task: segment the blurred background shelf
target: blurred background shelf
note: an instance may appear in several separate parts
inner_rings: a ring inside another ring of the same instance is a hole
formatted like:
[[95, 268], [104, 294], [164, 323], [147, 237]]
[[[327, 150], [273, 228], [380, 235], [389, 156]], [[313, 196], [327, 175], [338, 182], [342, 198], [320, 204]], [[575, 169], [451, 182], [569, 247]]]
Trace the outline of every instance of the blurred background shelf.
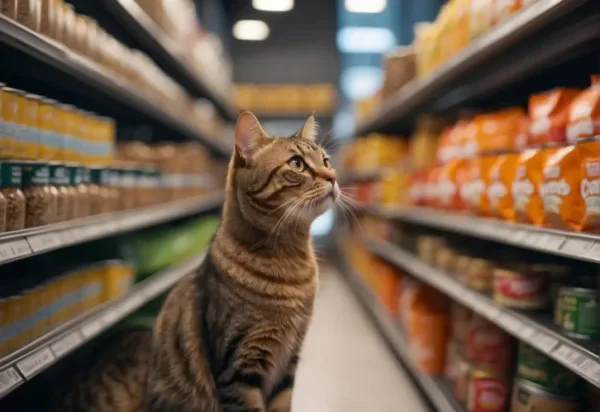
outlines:
[[374, 215], [389, 219], [402, 221], [450, 232], [457, 233], [510, 245], [585, 261], [600, 263], [600, 236], [594, 234], [554, 229], [542, 228], [531, 225], [512, 223], [498, 220], [439, 211], [433, 209], [417, 207], [407, 207], [403, 208], [366, 205], [362, 209]]
[[73, 351], [89, 342], [98, 335], [137, 310], [146, 303], [166, 292], [181, 279], [190, 274], [199, 267], [204, 258], [205, 254], [201, 253], [179, 264], [155, 274], [134, 286], [125, 296], [109, 301], [94, 309], [51, 331], [37, 340], [0, 360], [0, 398], [5, 396], [35, 376], [53, 365]]
[[[541, 70], [551, 72], [550, 67], [556, 66], [597, 49], [596, 41], [600, 35], [600, 15], [592, 0], [539, 0], [526, 7], [510, 18], [482, 35], [431, 73], [411, 81], [400, 89], [375, 112], [357, 125], [353, 134], [358, 137], [372, 132], [387, 133], [409, 133], [420, 113], [442, 113], [455, 112], [464, 107], [480, 107], [489, 104], [488, 97], [493, 94], [492, 104], [502, 101], [520, 101], [530, 90], [549, 89], [557, 75], [544, 76]], [[538, 75], [536, 79], [528, 78], [533, 74]]]
[[419, 370], [411, 358], [409, 350], [409, 345], [399, 324], [381, 304], [365, 283], [356, 273], [354, 268], [346, 258], [341, 248], [337, 246], [335, 253], [336, 263], [340, 272], [347, 282], [351, 289], [386, 341], [390, 349], [398, 359], [410, 372], [413, 378], [423, 393], [426, 400], [439, 412], [464, 412], [465, 410], [455, 399], [447, 384], [443, 379], [426, 375]]
[[450, 274], [430, 266], [411, 253], [386, 241], [371, 239], [366, 239], [365, 246], [374, 254], [410, 273], [414, 276], [437, 289], [496, 324], [517, 338], [526, 342], [570, 369], [594, 385], [600, 388], [600, 344], [596, 342], [572, 339], [560, 333], [556, 327], [552, 325], [551, 315], [545, 315], [533, 312], [521, 312], [509, 309], [498, 304], [488, 296], [468, 288]]

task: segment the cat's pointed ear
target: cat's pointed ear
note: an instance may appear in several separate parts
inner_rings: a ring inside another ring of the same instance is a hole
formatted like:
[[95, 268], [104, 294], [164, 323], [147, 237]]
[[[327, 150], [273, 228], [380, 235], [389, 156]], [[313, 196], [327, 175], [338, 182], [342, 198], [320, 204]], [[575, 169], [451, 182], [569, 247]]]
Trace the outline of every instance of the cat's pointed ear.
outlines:
[[318, 133], [318, 125], [314, 116], [315, 115], [311, 115], [306, 121], [301, 129], [296, 133], [295, 137], [304, 139], [313, 142], [315, 141]]
[[255, 115], [248, 111], [244, 111], [239, 116], [236, 124], [235, 133], [235, 145], [236, 153], [247, 161], [251, 161], [253, 152], [261, 143], [264, 140], [269, 139], [269, 137], [263, 129]]

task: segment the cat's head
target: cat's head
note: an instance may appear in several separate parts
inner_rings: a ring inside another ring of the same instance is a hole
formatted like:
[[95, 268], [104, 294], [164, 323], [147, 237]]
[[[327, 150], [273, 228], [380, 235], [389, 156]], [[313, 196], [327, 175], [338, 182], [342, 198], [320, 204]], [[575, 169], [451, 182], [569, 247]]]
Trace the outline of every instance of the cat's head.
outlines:
[[317, 125], [314, 117], [310, 116], [300, 130], [293, 136], [284, 138], [268, 136], [255, 116], [249, 112], [243, 112], [238, 119], [235, 131], [235, 147], [230, 170], [230, 185], [234, 190], [241, 213], [246, 220], [270, 230], [276, 225], [282, 229], [292, 224], [300, 227], [310, 225], [314, 219], [326, 211], [338, 200], [340, 193], [335, 171], [325, 150], [316, 143]]

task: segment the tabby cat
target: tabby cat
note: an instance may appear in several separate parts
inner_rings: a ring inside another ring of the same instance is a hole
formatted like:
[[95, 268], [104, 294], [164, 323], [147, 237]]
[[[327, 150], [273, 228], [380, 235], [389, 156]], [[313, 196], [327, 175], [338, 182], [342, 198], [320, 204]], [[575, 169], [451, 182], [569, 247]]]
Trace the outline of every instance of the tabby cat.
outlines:
[[230, 161], [222, 222], [197, 273], [180, 281], [167, 298], [152, 332], [133, 332], [76, 382], [75, 387], [55, 410], [101, 412], [289, 412], [299, 353], [311, 318], [317, 283], [317, 264], [313, 253], [309, 231], [311, 222], [335, 203], [340, 194], [335, 172], [325, 151], [315, 143], [316, 125], [314, 117], [309, 117], [300, 131], [290, 138], [272, 138], [267, 135], [254, 115], [245, 111], [240, 115], [236, 127], [234, 152]]

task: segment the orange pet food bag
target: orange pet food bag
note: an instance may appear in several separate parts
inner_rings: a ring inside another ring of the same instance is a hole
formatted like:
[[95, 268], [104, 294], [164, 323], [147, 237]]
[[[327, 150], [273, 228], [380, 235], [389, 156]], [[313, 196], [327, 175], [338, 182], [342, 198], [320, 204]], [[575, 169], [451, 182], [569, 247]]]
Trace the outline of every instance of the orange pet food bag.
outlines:
[[582, 90], [577, 89], [557, 88], [547, 92], [531, 95], [529, 99], [530, 135], [530, 144], [535, 145], [546, 143], [562, 143], [566, 142], [566, 129], [569, 112], [569, 108], [571, 103]]
[[585, 212], [584, 203], [581, 195], [580, 186], [582, 179], [582, 174], [580, 164], [580, 158], [577, 146], [573, 145], [566, 145], [548, 149], [543, 169], [543, 176], [540, 191], [544, 208], [544, 213], [547, 225], [557, 228], [565, 228], [575, 230], [581, 230]]
[[532, 223], [539, 226], [544, 225], [544, 209], [542, 200], [539, 192], [539, 188], [542, 181], [544, 163], [547, 149], [537, 148], [529, 148], [520, 153], [516, 162], [515, 175], [515, 179], [512, 184], [512, 200], [514, 211], [514, 217], [515, 221], [523, 223]]
[[519, 157], [519, 153], [515, 151], [510, 151], [499, 155], [490, 170], [489, 177], [489, 182], [487, 186], [487, 191], [490, 207], [490, 215], [510, 221], [514, 221], [514, 213], [513, 200], [511, 192], [511, 188], [516, 176], [517, 161]]
[[582, 178], [580, 186], [581, 198], [583, 202], [584, 214], [581, 230], [590, 231], [598, 231], [600, 228], [600, 138], [592, 138], [580, 142], [577, 146], [578, 153], [581, 160], [581, 168]]
[[592, 83], [590, 88], [586, 89], [577, 96], [570, 105], [568, 118], [567, 137], [569, 143], [574, 143], [579, 139], [600, 135], [600, 75], [594, 75], [591, 79]]

